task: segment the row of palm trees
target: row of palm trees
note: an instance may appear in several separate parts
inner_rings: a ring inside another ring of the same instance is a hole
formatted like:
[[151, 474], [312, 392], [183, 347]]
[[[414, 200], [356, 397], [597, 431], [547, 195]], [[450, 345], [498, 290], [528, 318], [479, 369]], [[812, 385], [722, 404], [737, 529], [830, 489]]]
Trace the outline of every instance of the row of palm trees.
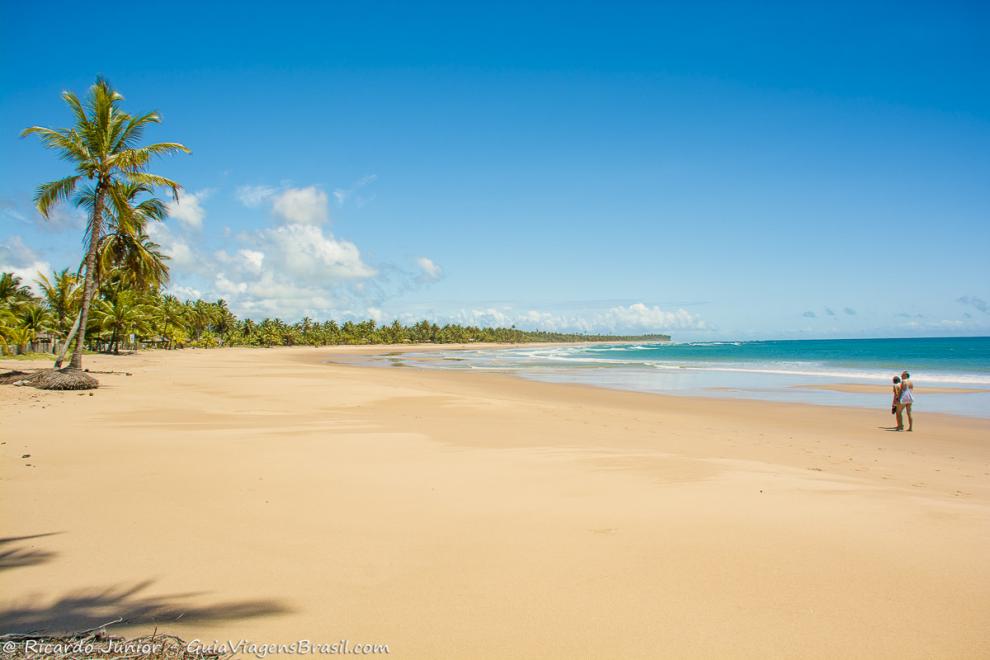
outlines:
[[[138, 286], [126, 268], [117, 267], [104, 279], [92, 304], [86, 330], [87, 349], [116, 353], [122, 349], [144, 347], [171, 349], [187, 347], [211, 348], [240, 345], [253, 346], [282, 346], [305, 345], [497, 342], [503, 343], [580, 341], [612, 339], [616, 337], [449, 324], [441, 325], [424, 320], [414, 324], [403, 324], [398, 321], [381, 325], [372, 320], [338, 322], [334, 320], [319, 322], [308, 317], [291, 324], [275, 317], [257, 322], [251, 319], [238, 319], [225, 301], [181, 300], [162, 292], [160, 281], [154, 286]], [[41, 338], [52, 339], [53, 348], [65, 344], [80, 312], [84, 286], [78, 274], [64, 270], [49, 276], [39, 274], [36, 283], [41, 295], [36, 295], [19, 277], [10, 273], [0, 274], [0, 349], [7, 353], [25, 352]], [[152, 249], [153, 259], [160, 260], [157, 271], [167, 273], [166, 258]]]

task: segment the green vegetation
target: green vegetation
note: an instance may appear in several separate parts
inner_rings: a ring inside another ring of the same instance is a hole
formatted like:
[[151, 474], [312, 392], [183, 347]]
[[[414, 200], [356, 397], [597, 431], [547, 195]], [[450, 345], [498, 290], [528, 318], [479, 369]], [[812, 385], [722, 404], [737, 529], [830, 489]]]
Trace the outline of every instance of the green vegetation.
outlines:
[[[161, 292], [161, 284], [167, 276], [166, 258], [158, 253], [152, 243], [148, 251], [158, 259], [157, 270], [165, 275], [152, 285], [138, 286], [128, 280], [126, 266], [104, 270], [105, 276], [93, 303], [86, 334], [89, 349], [107, 352], [149, 346], [170, 349], [189, 347], [210, 348], [239, 345], [254, 346], [279, 346], [308, 345], [495, 342], [506, 343], [638, 340], [667, 340], [666, 334], [633, 337], [521, 330], [514, 328], [487, 328], [449, 324], [441, 326], [427, 321], [405, 326], [397, 321], [381, 326], [373, 320], [339, 322], [332, 320], [318, 322], [309, 318], [290, 324], [276, 317], [257, 322], [250, 319], [237, 319], [223, 299], [211, 303], [201, 300], [183, 302]], [[69, 330], [66, 319], [75, 317], [81, 299], [79, 279], [62, 272], [49, 279], [39, 275], [39, 285], [49, 282], [43, 298], [34, 297], [17, 276], [7, 273], [0, 275], [0, 346], [10, 354], [17, 347], [27, 351], [27, 344], [45, 336], [64, 342]]]

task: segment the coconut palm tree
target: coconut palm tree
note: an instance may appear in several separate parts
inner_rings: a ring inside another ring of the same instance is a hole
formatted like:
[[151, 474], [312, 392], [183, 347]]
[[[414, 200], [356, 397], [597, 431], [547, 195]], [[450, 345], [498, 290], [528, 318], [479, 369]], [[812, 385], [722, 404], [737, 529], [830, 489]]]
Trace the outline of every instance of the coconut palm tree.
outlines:
[[92, 208], [87, 229], [84, 283], [79, 328], [70, 365], [71, 369], [81, 369], [89, 310], [96, 288], [97, 253], [103, 232], [104, 214], [107, 198], [118, 184], [128, 182], [170, 188], [176, 200], [180, 184], [164, 177], [148, 173], [146, 168], [154, 156], [190, 151], [183, 144], [168, 142], [137, 146], [148, 124], [161, 122], [156, 112], [133, 116], [119, 108], [123, 98], [104, 78], [98, 78], [91, 88], [85, 106], [75, 93], [67, 91], [61, 95], [74, 115], [75, 125], [70, 128], [55, 129], [34, 125], [22, 131], [22, 136], [37, 135], [45, 147], [58, 151], [63, 159], [75, 164], [75, 174], [43, 184], [36, 191], [35, 204], [42, 216], [47, 218], [56, 204], [72, 199], [80, 205], [87, 193], [75, 195], [82, 181], [89, 180], [92, 193]]
[[226, 301], [222, 298], [217, 300], [214, 304], [216, 311], [216, 315], [214, 327], [220, 339], [220, 345], [226, 345], [230, 340], [230, 336], [237, 323], [237, 318], [230, 310]]
[[41, 289], [46, 303], [55, 317], [52, 328], [60, 337], [66, 337], [70, 329], [73, 319], [78, 312], [81, 294], [81, 283], [77, 274], [69, 271], [68, 268], [61, 271], [54, 273], [50, 279], [45, 275], [39, 273], [37, 282]]
[[22, 284], [22, 280], [19, 276], [12, 273], [3, 272], [0, 276], [0, 306], [13, 311], [18, 307], [32, 300], [33, 296], [30, 290], [27, 286]]
[[136, 292], [131, 290], [122, 290], [112, 299], [101, 298], [95, 301], [93, 312], [93, 317], [102, 332], [110, 334], [108, 350], [119, 353], [120, 339], [132, 334], [145, 335], [149, 333], [151, 319], [149, 306], [144, 303]]
[[[168, 257], [161, 252], [158, 244], [151, 240], [147, 233], [147, 227], [150, 223], [163, 221], [168, 213], [165, 204], [153, 196], [153, 188], [146, 184], [126, 181], [116, 183], [111, 189], [106, 213], [105, 234], [100, 240], [97, 263], [97, 281], [102, 280], [101, 273], [114, 272], [122, 278], [121, 284], [139, 291], [158, 290], [169, 281]], [[82, 201], [88, 209], [96, 202], [90, 195]]]
[[[168, 257], [160, 252], [160, 246], [149, 238], [146, 232], [148, 223], [163, 221], [167, 213], [165, 205], [162, 201], [152, 196], [153, 188], [147, 184], [128, 181], [114, 181], [110, 186], [104, 208], [103, 235], [99, 238], [94, 295], [108, 275], [114, 277], [113, 287], [115, 291], [127, 287], [144, 291], [158, 291], [169, 279]], [[55, 368], [59, 368], [64, 360], [65, 353], [80, 326], [81, 315], [76, 320], [62, 349], [55, 362]], [[95, 207], [95, 193], [90, 187], [78, 194], [78, 204], [90, 211]]]
[[7, 355], [10, 351], [10, 343], [13, 339], [14, 330], [17, 325], [17, 318], [11, 310], [4, 307], [0, 306], [0, 355]]
[[171, 347], [187, 337], [184, 326], [185, 318], [185, 309], [175, 296], [167, 295], [161, 297], [151, 313], [154, 325], [161, 338], [167, 342], [167, 348]]

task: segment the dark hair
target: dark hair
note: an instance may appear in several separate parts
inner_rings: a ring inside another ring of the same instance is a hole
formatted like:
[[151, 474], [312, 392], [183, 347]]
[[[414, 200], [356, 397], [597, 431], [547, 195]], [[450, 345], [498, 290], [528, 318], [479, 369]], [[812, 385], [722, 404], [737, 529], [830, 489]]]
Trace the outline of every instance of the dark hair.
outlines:
[[900, 377], [898, 376], [894, 376], [893, 379], [893, 383], [896, 384], [900, 383], [901, 381]]
[[910, 378], [910, 374], [906, 371], [905, 372], [904, 370], [903, 375], [905, 379]]

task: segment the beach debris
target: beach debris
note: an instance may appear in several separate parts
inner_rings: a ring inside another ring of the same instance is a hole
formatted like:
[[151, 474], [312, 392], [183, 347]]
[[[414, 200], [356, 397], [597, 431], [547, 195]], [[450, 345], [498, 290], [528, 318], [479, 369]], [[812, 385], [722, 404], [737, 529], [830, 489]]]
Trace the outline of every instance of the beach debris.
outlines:
[[159, 633], [156, 628], [153, 634], [132, 638], [108, 634], [106, 628], [112, 624], [122, 623], [124, 619], [116, 619], [98, 627], [73, 633], [59, 634], [12, 634], [0, 635], [0, 646], [5, 660], [38, 660], [42, 659], [65, 660], [80, 658], [105, 659], [140, 658], [144, 660], [220, 660], [233, 657], [231, 653], [218, 653], [212, 650], [201, 649], [198, 645], [189, 643], [177, 636]]
[[29, 386], [44, 390], [87, 390], [99, 388], [99, 382], [86, 372], [70, 368], [61, 369], [51, 369], [37, 370], [33, 372], [11, 371], [0, 374], [0, 384], [10, 384], [16, 386]]

